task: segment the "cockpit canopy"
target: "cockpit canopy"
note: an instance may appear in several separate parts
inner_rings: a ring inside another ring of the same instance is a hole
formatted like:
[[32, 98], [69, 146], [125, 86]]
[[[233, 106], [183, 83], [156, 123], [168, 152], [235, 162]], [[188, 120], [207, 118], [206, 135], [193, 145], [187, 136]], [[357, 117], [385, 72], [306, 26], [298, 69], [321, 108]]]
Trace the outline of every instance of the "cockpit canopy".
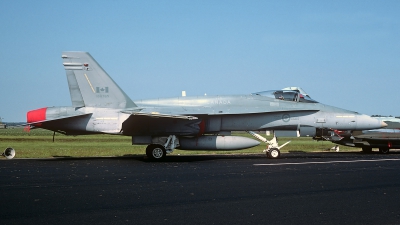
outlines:
[[307, 103], [319, 103], [308, 96], [310, 95], [300, 93], [300, 91], [298, 90], [273, 90], [271, 91], [267, 91], [252, 93], [252, 95], [256, 95], [263, 96], [280, 100], [285, 101], [291, 101]]

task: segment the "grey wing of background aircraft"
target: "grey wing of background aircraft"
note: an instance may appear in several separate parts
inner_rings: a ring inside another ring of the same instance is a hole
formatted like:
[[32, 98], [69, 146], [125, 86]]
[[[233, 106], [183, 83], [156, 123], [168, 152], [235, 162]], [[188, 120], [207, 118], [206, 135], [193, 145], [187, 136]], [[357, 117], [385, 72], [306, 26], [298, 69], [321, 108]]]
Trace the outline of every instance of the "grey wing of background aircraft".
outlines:
[[132, 137], [132, 144], [138, 144], [147, 145], [146, 152], [147, 156], [152, 159], [162, 159], [175, 149], [190, 150], [238, 150], [255, 146], [260, 143], [254, 139], [238, 136], [232, 136], [230, 131], [247, 131], [255, 137], [269, 145], [266, 151], [268, 158], [278, 158], [280, 154], [278, 142], [275, 137], [270, 141], [253, 131], [273, 130], [276, 134], [280, 132], [290, 132], [298, 136], [315, 136], [318, 132], [336, 130], [361, 130], [381, 128], [387, 125], [379, 120], [359, 113], [322, 104], [310, 98], [305, 92], [298, 88], [287, 88], [283, 90], [260, 92], [244, 95], [214, 96], [185, 97], [132, 101], [92, 57], [88, 52], [62, 52], [62, 58], [69, 87], [72, 106], [60, 107], [47, 107], [29, 111], [27, 115], [27, 122], [31, 128], [41, 128], [69, 135], [104, 134], [124, 135]]
[[330, 141], [337, 144], [353, 147], [357, 147], [362, 148], [362, 152], [368, 153], [372, 152], [372, 148], [378, 148], [380, 153], [384, 154], [388, 153], [390, 149], [400, 149], [400, 118], [390, 117], [374, 117], [384, 122], [389, 125], [383, 129], [367, 130], [359, 131], [336, 131], [329, 137], [326, 139]]

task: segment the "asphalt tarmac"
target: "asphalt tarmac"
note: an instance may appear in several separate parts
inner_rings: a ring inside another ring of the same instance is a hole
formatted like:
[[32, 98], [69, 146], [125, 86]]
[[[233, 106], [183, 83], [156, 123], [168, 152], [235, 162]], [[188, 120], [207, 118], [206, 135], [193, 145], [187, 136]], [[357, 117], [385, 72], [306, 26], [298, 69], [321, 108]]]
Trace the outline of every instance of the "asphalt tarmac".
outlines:
[[263, 155], [235, 155], [169, 156], [165, 162], [150, 162], [143, 156], [88, 158], [25, 159], [0, 160], [0, 224], [203, 224], [400, 224], [400, 152], [394, 152], [386, 155], [354, 153], [298, 153], [282, 154], [282, 158], [275, 160], [268, 159]]

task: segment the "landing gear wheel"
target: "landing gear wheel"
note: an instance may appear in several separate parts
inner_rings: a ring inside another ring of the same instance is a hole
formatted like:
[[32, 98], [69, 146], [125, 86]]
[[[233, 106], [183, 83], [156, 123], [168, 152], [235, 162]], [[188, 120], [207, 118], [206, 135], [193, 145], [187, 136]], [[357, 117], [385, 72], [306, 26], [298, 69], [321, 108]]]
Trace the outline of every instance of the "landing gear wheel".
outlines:
[[389, 148], [379, 148], [379, 153], [384, 154], [390, 153], [389, 152]]
[[162, 160], [166, 157], [166, 152], [165, 148], [161, 145], [152, 144], [148, 146], [147, 146], [146, 150], [146, 154], [150, 159], [155, 160], [161, 161]]
[[372, 148], [370, 147], [362, 147], [362, 152], [365, 153], [372, 153]]
[[279, 149], [275, 148], [273, 148], [268, 151], [267, 152], [267, 157], [271, 159], [276, 159], [280, 157], [280, 153]]

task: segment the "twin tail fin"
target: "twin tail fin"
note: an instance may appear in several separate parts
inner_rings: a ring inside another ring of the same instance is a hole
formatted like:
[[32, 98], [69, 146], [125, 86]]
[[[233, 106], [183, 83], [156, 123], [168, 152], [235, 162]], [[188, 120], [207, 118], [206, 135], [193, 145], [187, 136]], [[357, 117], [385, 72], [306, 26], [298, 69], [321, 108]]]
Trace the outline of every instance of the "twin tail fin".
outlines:
[[121, 109], [135, 107], [137, 106], [114, 81], [95, 60], [88, 52], [63, 52], [62, 55], [63, 63], [66, 73], [73, 108], [74, 107], [89, 107], [110, 108]]

